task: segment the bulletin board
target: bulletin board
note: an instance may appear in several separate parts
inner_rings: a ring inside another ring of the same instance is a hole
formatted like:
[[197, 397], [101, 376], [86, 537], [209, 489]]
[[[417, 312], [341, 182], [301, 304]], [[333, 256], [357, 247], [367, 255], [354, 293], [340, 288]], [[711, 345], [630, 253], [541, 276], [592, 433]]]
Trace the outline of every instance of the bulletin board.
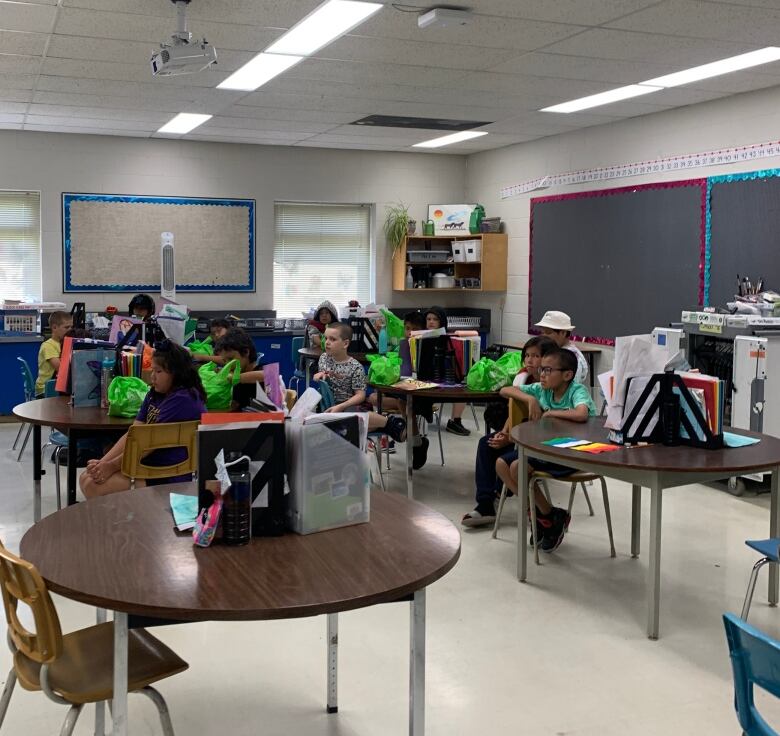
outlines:
[[681, 311], [703, 303], [704, 296], [707, 179], [697, 179], [535, 198], [531, 200], [529, 284], [529, 332], [548, 309], [567, 312], [576, 326], [576, 335], [592, 342], [613, 345], [615, 336], [645, 333], [680, 319]]
[[721, 307], [735, 298], [737, 274], [748, 277], [753, 281], [763, 278], [766, 289], [780, 290], [780, 168], [746, 173], [712, 177], [708, 180], [709, 204], [707, 235], [707, 248], [709, 269], [705, 303]]
[[160, 236], [161, 232], [172, 232], [174, 236], [176, 290], [187, 292], [218, 292], [255, 291], [255, 201], [248, 199], [219, 199], [62, 193], [63, 269], [64, 292], [106, 292], [159, 291], [161, 271]]

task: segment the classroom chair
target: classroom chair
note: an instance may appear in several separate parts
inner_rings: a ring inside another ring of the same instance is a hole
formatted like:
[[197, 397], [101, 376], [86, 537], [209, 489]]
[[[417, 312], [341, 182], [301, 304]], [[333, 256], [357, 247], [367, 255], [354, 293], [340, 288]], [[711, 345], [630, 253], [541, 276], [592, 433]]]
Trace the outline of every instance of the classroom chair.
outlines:
[[292, 354], [292, 364], [294, 367], [294, 372], [288, 383], [289, 387], [293, 389], [293, 381], [295, 384], [295, 390], [300, 396], [300, 382], [304, 381], [304, 389], [307, 387], [306, 382], [307, 374], [301, 368], [302, 357], [297, 352], [304, 347], [306, 336], [292, 337], [292, 346], [291, 350]]
[[[570, 489], [567, 513], [571, 514], [576, 490], [579, 485], [583, 490], [589, 510], [589, 515], [593, 517], [594, 513], [585, 483], [598, 480], [601, 484], [610, 548], [610, 557], [616, 557], [608, 493], [606, 482], [603, 476], [583, 471], [577, 471], [558, 480], [570, 483]], [[529, 498], [533, 499], [533, 492], [537, 484], [541, 486], [549, 503], [550, 495], [546, 482], [555, 478], [546, 472], [536, 471], [531, 474], [529, 481]], [[528, 420], [526, 405], [511, 399], [509, 405], [510, 426], [514, 426]], [[492, 534], [492, 538], [496, 538], [508, 491], [504, 484], [500, 497]], [[531, 519], [531, 529], [536, 530], [536, 505], [529, 502]], [[533, 540], [535, 564], [539, 565], [538, 542], [536, 535], [532, 534]]]
[[732, 667], [735, 694], [734, 703], [738, 721], [744, 736], [778, 736], [778, 732], [771, 728], [757, 710], [754, 702], [753, 691], [754, 684], [776, 697], [780, 697], [780, 643], [731, 613], [725, 613], [723, 618]]
[[[0, 581], [7, 624], [8, 641], [13, 655], [13, 663], [0, 700], [0, 728], [3, 723], [16, 682], [29, 691], [43, 691], [48, 698], [59, 704], [70, 706], [61, 731], [61, 736], [71, 736], [84, 704], [110, 701], [113, 697], [113, 622], [103, 623], [63, 635], [57, 613], [45, 584], [35, 566], [10, 553], [0, 544]], [[152, 700], [157, 708], [165, 736], [173, 736], [174, 732], [167, 706], [163, 697], [151, 684], [187, 670], [189, 665], [160, 641], [143, 629], [129, 631], [128, 650], [128, 691], [144, 694]], [[19, 602], [30, 608], [35, 624], [35, 631], [28, 631], [17, 614]]]
[[[17, 360], [20, 364], [20, 369], [23, 380], [24, 401], [28, 402], [35, 399], [35, 381], [29, 365], [25, 359], [17, 356]], [[22, 446], [17, 457], [17, 462], [20, 462], [30, 436], [33, 426], [32, 424], [21, 423], [20, 427], [12, 447], [12, 451], [15, 451], [23, 430], [27, 427]]]
[[[198, 420], [189, 422], [130, 425], [122, 458], [121, 472], [131, 479], [131, 489], [135, 488], [136, 478], [145, 480], [165, 478], [197, 472], [198, 461], [197, 446], [197, 434]], [[187, 451], [187, 459], [179, 463], [168, 466], [151, 466], [144, 464], [143, 457], [151, 450], [185, 447]]]
[[767, 564], [776, 564], [780, 563], [780, 539], [774, 538], [760, 540], [746, 540], [745, 544], [764, 556], [756, 562], [752, 569], [741, 613], [741, 619], [747, 621], [759, 572], [762, 567]]
[[[378, 468], [382, 491], [385, 493], [386, 489], [382, 466], [382, 452], [381, 441], [382, 437], [386, 436], [384, 432], [374, 431], [368, 433], [368, 438], [371, 442]], [[335, 400], [331, 389], [326, 381], [319, 381], [317, 388], [322, 398], [320, 402], [319, 408], [321, 412], [335, 405]], [[387, 454], [387, 469], [390, 470], [389, 449], [389, 444], [386, 450]]]

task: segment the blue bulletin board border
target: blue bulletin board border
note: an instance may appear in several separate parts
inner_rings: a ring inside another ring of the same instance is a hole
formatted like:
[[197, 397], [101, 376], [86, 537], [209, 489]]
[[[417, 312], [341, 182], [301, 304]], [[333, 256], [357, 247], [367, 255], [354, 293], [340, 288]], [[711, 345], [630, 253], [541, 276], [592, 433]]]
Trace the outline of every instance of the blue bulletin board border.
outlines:
[[188, 206], [206, 205], [234, 207], [245, 207], [248, 211], [248, 231], [247, 235], [249, 276], [248, 282], [244, 284], [218, 285], [204, 284], [176, 284], [176, 290], [186, 292], [255, 292], [255, 199], [229, 199], [161, 196], [69, 193], [62, 192], [63, 273], [63, 292], [115, 292], [160, 291], [161, 283], [151, 284], [132, 283], [114, 284], [73, 284], [71, 280], [72, 239], [71, 232], [71, 203], [76, 202], [92, 201], [103, 202], [168, 204]]
[[714, 185], [738, 181], [765, 179], [776, 177], [780, 177], [780, 167], [749, 172], [713, 176], [707, 178], [707, 184], [705, 234], [705, 258], [704, 281], [704, 292], [703, 305], [709, 307], [711, 249], [711, 220], [712, 212], [711, 199], [712, 189]]

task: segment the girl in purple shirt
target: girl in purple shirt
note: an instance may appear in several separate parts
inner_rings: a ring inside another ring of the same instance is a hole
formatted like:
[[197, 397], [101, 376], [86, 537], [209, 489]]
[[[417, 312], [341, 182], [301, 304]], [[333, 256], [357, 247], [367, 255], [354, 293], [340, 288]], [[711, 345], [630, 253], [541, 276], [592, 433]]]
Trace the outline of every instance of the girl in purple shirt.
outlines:
[[[179, 346], [166, 340], [157, 347], [152, 359], [151, 389], [147, 395], [135, 420], [135, 424], [169, 423], [199, 420], [202, 414], [206, 412], [205, 395], [198, 373], [194, 367], [189, 352]], [[120, 471], [127, 434], [126, 434], [99, 460], [90, 460], [79, 481], [82, 492], [87, 498], [128, 490], [131, 480]], [[153, 466], [173, 465], [186, 459], [186, 447], [154, 450], [144, 458], [144, 463]], [[188, 475], [150, 481], [136, 480], [136, 488], [149, 484], [158, 484], [192, 480]]]

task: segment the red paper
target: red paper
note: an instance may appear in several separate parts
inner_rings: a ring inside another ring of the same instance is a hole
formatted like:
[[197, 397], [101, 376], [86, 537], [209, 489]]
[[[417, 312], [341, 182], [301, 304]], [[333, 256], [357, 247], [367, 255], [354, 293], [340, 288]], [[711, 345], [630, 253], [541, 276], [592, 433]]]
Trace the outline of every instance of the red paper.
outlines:
[[69, 393], [68, 388], [73, 338], [69, 337], [64, 337], [60, 357], [60, 363], [57, 375], [55, 386], [56, 391], [62, 393]]

